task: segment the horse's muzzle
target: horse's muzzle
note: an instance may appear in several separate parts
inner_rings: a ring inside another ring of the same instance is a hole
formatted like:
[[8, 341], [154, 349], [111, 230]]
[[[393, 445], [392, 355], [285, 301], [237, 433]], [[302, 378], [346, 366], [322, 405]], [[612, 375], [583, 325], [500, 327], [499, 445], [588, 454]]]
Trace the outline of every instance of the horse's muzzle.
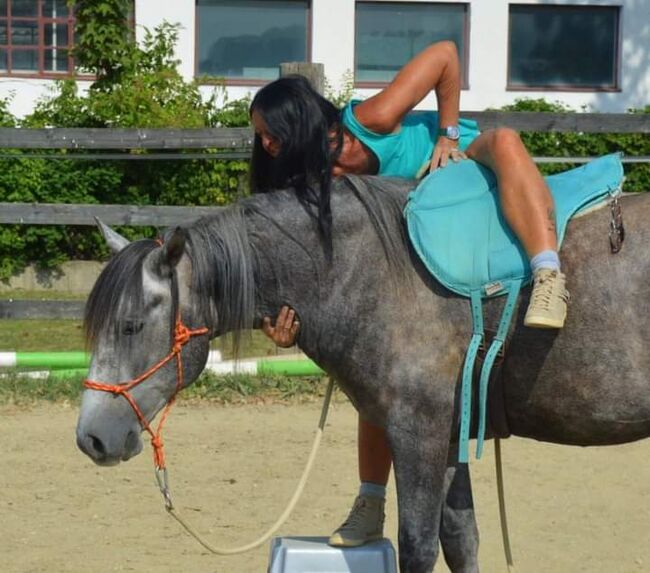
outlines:
[[80, 450], [90, 457], [97, 465], [104, 466], [113, 466], [128, 460], [141, 452], [143, 448], [143, 444], [138, 432], [132, 431], [127, 433], [122, 444], [116, 447], [112, 447], [99, 437], [91, 432], [85, 432], [79, 426], [77, 429], [77, 444]]

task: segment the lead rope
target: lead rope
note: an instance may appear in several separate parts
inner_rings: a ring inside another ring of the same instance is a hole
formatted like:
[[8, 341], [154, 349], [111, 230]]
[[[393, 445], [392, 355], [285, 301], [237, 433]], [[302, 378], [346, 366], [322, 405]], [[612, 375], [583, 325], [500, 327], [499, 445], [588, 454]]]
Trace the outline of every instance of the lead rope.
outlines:
[[508, 573], [516, 573], [510, 543], [506, 509], [505, 500], [505, 491], [503, 477], [501, 449], [501, 440], [495, 437], [495, 461], [499, 509], [500, 521], [502, 536], [504, 551]]
[[302, 493], [313, 466], [323, 433], [334, 385], [334, 380], [330, 378], [327, 386], [317, 430], [307, 462], [293, 495], [284, 511], [273, 525], [258, 539], [242, 546], [231, 548], [225, 548], [213, 546], [208, 542], [182, 517], [173, 505], [168, 485], [166, 471], [161, 479], [158, 471], [156, 475], [161, 492], [165, 500], [165, 507], [168, 513], [199, 543], [210, 552], [217, 555], [230, 555], [242, 553], [253, 549], [265, 543], [285, 522], [295, 507]]

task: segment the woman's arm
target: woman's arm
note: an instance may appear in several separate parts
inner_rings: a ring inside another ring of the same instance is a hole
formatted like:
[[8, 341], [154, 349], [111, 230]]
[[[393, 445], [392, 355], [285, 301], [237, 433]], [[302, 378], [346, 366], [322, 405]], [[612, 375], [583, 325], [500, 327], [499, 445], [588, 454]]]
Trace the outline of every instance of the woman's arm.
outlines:
[[418, 54], [401, 69], [390, 84], [379, 93], [355, 106], [355, 116], [362, 125], [377, 133], [392, 133], [398, 128], [402, 120], [431, 90], [435, 90], [437, 99], [440, 127], [454, 126], [458, 124], [460, 93], [460, 66], [455, 43], [448, 41], [433, 44]]

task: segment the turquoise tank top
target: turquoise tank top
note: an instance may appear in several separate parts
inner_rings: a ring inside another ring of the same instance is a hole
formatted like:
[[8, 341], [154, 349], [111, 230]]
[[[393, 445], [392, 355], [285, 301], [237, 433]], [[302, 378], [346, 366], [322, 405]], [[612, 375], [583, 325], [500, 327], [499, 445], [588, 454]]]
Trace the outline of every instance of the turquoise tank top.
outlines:
[[[430, 159], [438, 136], [438, 113], [431, 111], [407, 114], [402, 121], [399, 131], [389, 134], [379, 134], [368, 129], [359, 122], [353, 112], [354, 108], [362, 100], [352, 100], [342, 111], [342, 122], [345, 128], [371, 150], [377, 158], [379, 163], [378, 175], [411, 178], [415, 178]], [[459, 149], [465, 150], [479, 133], [478, 124], [474, 121], [461, 118], [459, 122], [460, 132]]]

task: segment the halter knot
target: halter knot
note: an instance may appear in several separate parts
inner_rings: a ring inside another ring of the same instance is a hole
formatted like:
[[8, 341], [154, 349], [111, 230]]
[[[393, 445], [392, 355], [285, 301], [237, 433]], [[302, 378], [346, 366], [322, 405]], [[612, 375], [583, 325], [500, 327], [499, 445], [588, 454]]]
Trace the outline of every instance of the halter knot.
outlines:
[[187, 343], [191, 337], [192, 333], [182, 322], [178, 321], [175, 328], [175, 334], [174, 339], [173, 352], [177, 353], [181, 350], [183, 345]]

